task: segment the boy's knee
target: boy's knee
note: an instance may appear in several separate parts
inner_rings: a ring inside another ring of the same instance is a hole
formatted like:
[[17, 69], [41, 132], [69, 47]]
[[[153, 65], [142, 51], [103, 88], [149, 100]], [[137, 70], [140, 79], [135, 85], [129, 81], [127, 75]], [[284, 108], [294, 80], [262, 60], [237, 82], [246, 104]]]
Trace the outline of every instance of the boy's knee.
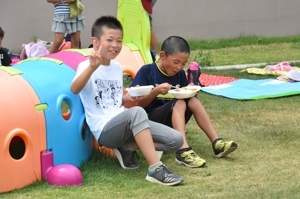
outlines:
[[186, 109], [187, 105], [185, 101], [183, 100], [177, 100], [177, 102], [176, 102], [174, 107], [172, 108], [175, 109]]
[[141, 117], [144, 116], [148, 118], [146, 111], [141, 107], [137, 106], [133, 106], [135, 107], [130, 108], [131, 112], [133, 115]]
[[181, 133], [175, 130], [174, 131], [171, 136], [168, 137], [169, 140], [167, 146], [168, 144], [168, 151], [164, 151], [167, 152], [173, 152], [179, 150], [182, 146], [184, 142], [184, 141], [183, 137]]
[[145, 111], [142, 107], [138, 106], [135, 106], [130, 109], [137, 111], [136, 112], [146, 113], [145, 112]]
[[175, 133], [174, 134], [174, 138], [176, 145], [175, 144], [174, 148], [176, 151], [180, 149], [182, 146], [184, 142], [184, 140], [183, 135], [179, 132]]

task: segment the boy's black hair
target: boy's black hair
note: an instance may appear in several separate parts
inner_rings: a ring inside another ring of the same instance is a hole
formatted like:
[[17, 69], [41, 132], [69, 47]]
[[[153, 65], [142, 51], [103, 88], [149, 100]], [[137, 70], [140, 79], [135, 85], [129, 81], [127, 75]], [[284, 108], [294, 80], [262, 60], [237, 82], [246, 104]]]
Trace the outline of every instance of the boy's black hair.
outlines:
[[116, 17], [112, 16], [103, 16], [99, 18], [97, 18], [92, 27], [92, 37], [98, 38], [99, 40], [103, 33], [103, 27], [106, 27], [112, 29], [117, 29], [122, 31], [123, 33], [123, 28], [120, 22]]
[[164, 51], [166, 56], [172, 55], [176, 53], [185, 53], [190, 54], [190, 48], [188, 43], [184, 38], [177, 36], [171, 36], [164, 40], [164, 41], [161, 48], [161, 51]]
[[0, 26], [0, 38], [3, 38], [4, 36], [4, 32], [2, 28]]

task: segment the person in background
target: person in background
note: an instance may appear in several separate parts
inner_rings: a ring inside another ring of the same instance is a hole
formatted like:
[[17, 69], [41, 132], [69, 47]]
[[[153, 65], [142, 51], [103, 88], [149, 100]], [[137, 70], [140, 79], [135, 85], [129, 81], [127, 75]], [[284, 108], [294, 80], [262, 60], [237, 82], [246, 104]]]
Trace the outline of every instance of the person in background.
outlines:
[[2, 42], [4, 37], [4, 33], [5, 33], [1, 27], [0, 28], [0, 66], [10, 66], [10, 65], [12, 62], [7, 50], [6, 49], [2, 47]]
[[158, 42], [155, 32], [153, 30], [153, 26], [152, 22], [153, 20], [152, 18], [153, 8], [157, 1], [158, 0], [141, 0], [142, 2], [142, 4], [145, 10], [148, 12], [149, 16], [150, 24], [151, 34], [150, 43], [150, 47], [154, 52], [155, 56], [158, 52]]
[[54, 5], [54, 16], [51, 29], [54, 34], [54, 40], [52, 45], [50, 49], [50, 54], [58, 52], [60, 47], [63, 42], [65, 38], [65, 33], [70, 34], [71, 42], [71, 48], [79, 48], [80, 39], [80, 35], [81, 31], [85, 29], [85, 24], [84, 17], [83, 13], [81, 13], [75, 18], [70, 18], [70, 10], [69, 3], [72, 3], [76, 1], [74, 0], [47, 0], [48, 3], [53, 3]]

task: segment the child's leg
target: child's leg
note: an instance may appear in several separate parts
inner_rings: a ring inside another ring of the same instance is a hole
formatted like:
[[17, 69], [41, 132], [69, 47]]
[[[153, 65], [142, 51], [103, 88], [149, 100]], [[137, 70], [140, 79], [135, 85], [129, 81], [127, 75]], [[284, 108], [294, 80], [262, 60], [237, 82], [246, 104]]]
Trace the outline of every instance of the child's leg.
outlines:
[[76, 31], [78, 32], [71, 33], [71, 48], [79, 49], [80, 35], [80, 31]]
[[181, 133], [174, 129], [162, 124], [156, 122], [150, 121], [149, 122], [150, 127], [151, 131], [151, 134], [157, 150], [165, 152], [176, 152], [182, 146], [183, 142], [183, 137], [181, 134]]
[[185, 129], [186, 117], [185, 112], [186, 108], [186, 104], [184, 100], [177, 100], [175, 99], [160, 107], [155, 110], [148, 115], [149, 119], [152, 121], [160, 123], [170, 127], [173, 128], [181, 133], [183, 137], [184, 141], [182, 146], [180, 147], [188, 147], [185, 136], [186, 134]]
[[218, 138], [218, 136], [207, 113], [205, 109], [199, 100], [195, 97], [194, 97], [189, 100], [188, 107], [191, 111], [193, 114], [198, 125], [205, 133], [210, 140], [212, 142]]
[[216, 157], [224, 157], [228, 155], [230, 153], [236, 150], [237, 146], [237, 144], [233, 141], [226, 141], [222, 138], [218, 138], [218, 136], [205, 109], [201, 103], [197, 98], [194, 97], [189, 100], [188, 107], [192, 112], [198, 125], [205, 133], [212, 143], [212, 146]]
[[174, 128], [182, 134], [183, 138], [183, 143], [179, 150], [177, 151], [175, 159], [176, 163], [185, 165], [189, 167], [201, 167], [205, 165], [206, 161], [198, 156], [192, 149], [188, 144], [186, 138], [185, 125], [190, 118], [192, 114], [188, 109], [187, 111], [187, 106], [188, 100], [172, 100], [149, 114], [149, 119], [158, 122], [162, 123]]
[[55, 33], [55, 37], [53, 43], [50, 48], [50, 54], [53, 53], [54, 53], [58, 52], [60, 47], [64, 40], [65, 33]]
[[185, 122], [186, 103], [184, 100], [178, 100], [174, 106], [173, 108], [172, 117], [172, 124], [173, 128], [179, 131], [183, 136], [184, 140], [183, 144], [181, 148], [185, 148], [189, 147], [189, 146], [186, 139]]
[[156, 154], [155, 146], [152, 139], [149, 127], [149, 121], [146, 112], [140, 107], [133, 107], [119, 114], [110, 120], [105, 126], [101, 134], [99, 139], [99, 143], [109, 148], [118, 148], [122, 146], [128, 150], [133, 151], [137, 148], [141, 150], [150, 166], [151, 164], [159, 162], [159, 160]]
[[147, 128], [138, 133], [135, 137], [135, 140], [140, 149], [145, 157], [149, 165], [153, 165], [159, 162], [160, 161], [156, 153], [155, 147], [152, 138], [151, 133], [149, 128]]
[[[175, 185], [180, 183], [184, 181], [182, 177], [175, 175], [172, 171], [162, 164], [157, 156], [149, 127], [149, 121], [145, 110], [140, 107], [133, 107], [119, 114], [110, 120], [105, 126], [101, 134], [99, 139], [99, 143], [102, 143], [106, 146], [111, 148], [114, 146], [118, 146], [124, 144], [124, 141], [131, 141], [132, 135], [134, 136], [136, 143], [144, 155], [149, 165], [149, 169], [146, 178], [148, 181], [157, 183], [165, 185]], [[118, 155], [116, 154], [121, 164], [124, 159], [125, 153]], [[117, 149], [113, 151], [120, 153], [121, 151]]]

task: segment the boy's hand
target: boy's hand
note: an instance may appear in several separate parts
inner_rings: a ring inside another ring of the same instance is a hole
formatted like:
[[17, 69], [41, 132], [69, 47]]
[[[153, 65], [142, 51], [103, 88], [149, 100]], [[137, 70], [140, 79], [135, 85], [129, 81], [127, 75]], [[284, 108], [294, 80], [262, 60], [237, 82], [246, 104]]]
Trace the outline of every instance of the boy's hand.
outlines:
[[153, 89], [156, 93], [157, 91], [157, 95], [160, 94], [164, 95], [168, 93], [168, 92], [171, 88], [171, 86], [173, 86], [168, 83], [162, 83], [164, 84], [160, 84]]
[[129, 92], [123, 95], [123, 99], [125, 102], [128, 101], [135, 101], [139, 99], [140, 98], [142, 98], [140, 97], [142, 96], [134, 97], [129, 94]]
[[89, 58], [90, 62], [90, 67], [94, 69], [95, 70], [101, 65], [103, 58], [102, 60], [101, 53], [102, 47], [103, 43], [102, 43], [97, 51], [96, 51], [93, 49]]

